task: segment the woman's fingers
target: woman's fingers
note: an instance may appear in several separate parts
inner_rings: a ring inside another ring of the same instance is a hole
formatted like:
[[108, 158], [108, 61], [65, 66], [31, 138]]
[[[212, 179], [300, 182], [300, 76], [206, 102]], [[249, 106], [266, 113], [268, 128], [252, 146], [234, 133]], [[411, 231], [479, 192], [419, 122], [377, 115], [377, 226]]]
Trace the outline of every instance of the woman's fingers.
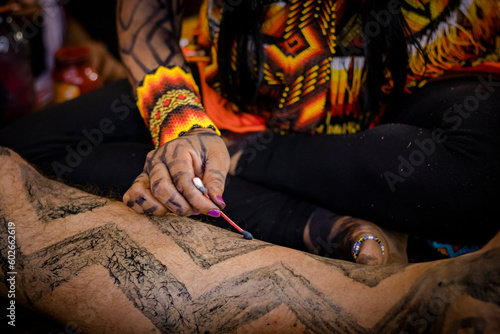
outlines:
[[132, 185], [123, 196], [123, 202], [129, 207], [136, 212], [142, 214], [163, 215], [169, 211], [164, 205], [157, 200], [150, 190], [150, 180], [147, 174], [143, 171], [136, 179]]
[[[194, 212], [206, 214], [217, 218], [225, 205], [222, 199], [226, 175], [229, 167], [229, 155], [222, 139], [209, 129], [195, 129], [181, 137], [170, 142], [152, 151], [148, 154], [143, 172], [124, 196], [124, 202], [138, 213], [162, 214], [169, 210], [179, 215], [189, 215]], [[194, 177], [200, 177], [208, 190], [209, 200], [193, 183]]]
[[206, 164], [206, 168], [202, 180], [206, 188], [211, 199], [221, 210], [225, 208], [225, 203], [222, 196], [224, 190], [226, 177], [229, 167], [229, 161], [218, 157], [223, 152], [215, 152], [213, 156], [208, 158]]
[[193, 180], [195, 176], [195, 172], [193, 167], [194, 163], [190, 154], [182, 154], [168, 163], [168, 167], [172, 180], [172, 182], [176, 189], [195, 211], [215, 217], [220, 215], [218, 207], [210, 200], [205, 197], [201, 191], [197, 189], [193, 183]]
[[153, 166], [150, 172], [150, 180], [151, 192], [156, 199], [173, 212], [177, 214], [177, 215], [186, 216], [191, 214], [193, 210], [190, 204], [186, 200], [184, 196], [174, 184], [170, 173], [166, 165], [159, 159], [155, 158], [153, 161]]

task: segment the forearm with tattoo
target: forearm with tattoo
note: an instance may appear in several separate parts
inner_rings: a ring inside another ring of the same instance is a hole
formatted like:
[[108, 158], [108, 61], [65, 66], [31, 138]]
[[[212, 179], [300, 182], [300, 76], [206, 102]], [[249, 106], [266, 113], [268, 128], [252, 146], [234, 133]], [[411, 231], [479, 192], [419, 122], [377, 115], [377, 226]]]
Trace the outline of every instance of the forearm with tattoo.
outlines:
[[[248, 241], [233, 233], [186, 218], [173, 215], [158, 217], [137, 215], [119, 203], [97, 197], [43, 178], [8, 151], [0, 150], [0, 165], [7, 161], [0, 178], [0, 235], [1, 291], [5, 291], [7, 267], [7, 221], [16, 221], [18, 245], [16, 258], [19, 281], [18, 288], [28, 306], [39, 308], [48, 300], [59, 307], [61, 314], [51, 314], [62, 320], [70, 319], [89, 332], [103, 330], [99, 323], [85, 324], [85, 320], [64, 312], [76, 294], [84, 299], [89, 282], [81, 286], [76, 283], [85, 272], [103, 270], [108, 276], [95, 276], [92, 286], [103, 286], [102, 292], [125, 296], [129, 303], [123, 308], [115, 309], [112, 298], [106, 310], [109, 318], [119, 312], [121, 321], [105, 324], [116, 332], [137, 321], [131, 314], [139, 314], [159, 331], [167, 333], [224, 333], [245, 330], [259, 331], [279, 325], [282, 332], [350, 333], [458, 332], [469, 329], [476, 333], [494, 332], [500, 325], [500, 240], [498, 236], [480, 252], [451, 260], [411, 265], [395, 265], [370, 267], [313, 256], [275, 246], [257, 240]], [[60, 293], [68, 285], [72, 295]], [[11, 181], [8, 188], [4, 186], [7, 179]]]
[[143, 0], [139, 1], [133, 0], [119, 0], [117, 4], [117, 25], [121, 57], [129, 73], [129, 79], [135, 88], [146, 74], [151, 72], [159, 66], [180, 66], [185, 68], [185, 61], [179, 46], [179, 41], [181, 30], [182, 9], [184, 4], [184, 0]]

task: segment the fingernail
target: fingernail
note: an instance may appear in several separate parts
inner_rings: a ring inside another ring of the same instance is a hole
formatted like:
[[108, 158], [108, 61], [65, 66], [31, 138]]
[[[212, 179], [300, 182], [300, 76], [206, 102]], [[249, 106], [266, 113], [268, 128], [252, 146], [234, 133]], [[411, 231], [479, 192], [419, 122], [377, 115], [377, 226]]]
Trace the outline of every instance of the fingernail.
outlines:
[[192, 211], [192, 214], [190, 215], [199, 215], [200, 213], [196, 211]]
[[216, 210], [210, 210], [207, 214], [212, 217], [218, 218], [219, 216], [220, 218], [220, 211]]
[[225, 203], [223, 199], [219, 194], [218, 196], [217, 194], [216, 199], [221, 202], [225, 205]]

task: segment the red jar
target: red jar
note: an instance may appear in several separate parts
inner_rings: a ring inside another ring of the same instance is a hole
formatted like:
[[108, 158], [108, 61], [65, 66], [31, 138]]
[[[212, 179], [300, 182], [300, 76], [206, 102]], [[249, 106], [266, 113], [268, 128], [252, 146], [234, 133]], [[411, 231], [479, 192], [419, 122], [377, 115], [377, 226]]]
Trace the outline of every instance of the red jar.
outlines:
[[74, 98], [80, 95], [101, 87], [101, 83], [98, 75], [90, 63], [90, 52], [88, 48], [84, 47], [63, 47], [58, 50], [55, 55], [55, 66], [53, 74], [54, 94], [54, 103], [60, 103]]

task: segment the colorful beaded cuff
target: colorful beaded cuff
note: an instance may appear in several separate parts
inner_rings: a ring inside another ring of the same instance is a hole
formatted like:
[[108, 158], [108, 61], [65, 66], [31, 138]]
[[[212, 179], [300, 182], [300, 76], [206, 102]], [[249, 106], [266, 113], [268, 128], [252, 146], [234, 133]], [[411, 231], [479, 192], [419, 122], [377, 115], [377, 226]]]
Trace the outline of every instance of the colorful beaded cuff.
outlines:
[[137, 89], [137, 105], [141, 114], [146, 124], [149, 128], [155, 147], [160, 146], [182, 135], [193, 128], [210, 128], [220, 135], [220, 132], [206, 114], [200, 100], [198, 88], [192, 75], [179, 67], [168, 68], [160, 66], [155, 73], [146, 75], [142, 84]]
[[359, 251], [363, 242], [367, 240], [371, 240], [376, 241], [379, 245], [381, 249], [383, 257], [384, 255], [385, 257], [385, 249], [381, 241], [378, 237], [371, 235], [366, 235], [358, 239], [354, 245], [353, 250], [353, 256], [355, 260], [356, 260], [359, 254]]

